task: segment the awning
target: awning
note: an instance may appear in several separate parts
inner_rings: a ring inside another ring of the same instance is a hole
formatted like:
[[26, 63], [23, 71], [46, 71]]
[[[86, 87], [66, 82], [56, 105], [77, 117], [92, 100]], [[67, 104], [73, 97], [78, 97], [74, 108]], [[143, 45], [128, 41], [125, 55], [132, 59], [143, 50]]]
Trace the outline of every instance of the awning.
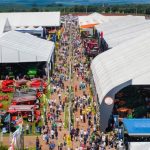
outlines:
[[144, 118], [140, 119], [123, 119], [123, 123], [125, 128], [130, 136], [150, 136], [150, 119], [147, 119]]
[[86, 24], [88, 25], [83, 25], [79, 27], [81, 28], [94, 28], [95, 25], [98, 25], [96, 24]]

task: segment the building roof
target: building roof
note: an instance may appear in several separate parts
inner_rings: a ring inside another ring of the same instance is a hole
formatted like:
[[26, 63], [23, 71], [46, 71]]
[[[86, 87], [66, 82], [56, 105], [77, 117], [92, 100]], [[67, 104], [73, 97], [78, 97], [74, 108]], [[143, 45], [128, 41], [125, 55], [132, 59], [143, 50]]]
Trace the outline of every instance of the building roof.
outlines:
[[142, 84], [150, 84], [150, 80], [149, 76], [150, 72], [150, 60], [150, 32], [146, 32], [148, 33], [143, 34], [140, 36], [129, 40], [122, 43], [111, 49], [100, 54], [96, 57], [94, 59], [91, 64], [91, 68], [93, 75], [94, 80], [100, 103], [101, 105], [101, 103], [106, 96], [108, 96], [111, 91], [115, 93], [119, 91], [121, 89], [129, 85]]
[[148, 119], [128, 119], [124, 118], [123, 121], [124, 126], [127, 131], [127, 133], [131, 136], [150, 136], [150, 119], [146, 118]]
[[54, 26], [60, 26], [60, 12], [14, 12], [10, 13], [0, 13], [0, 21], [1, 23], [1, 19], [8, 18], [9, 21], [12, 27], [30, 26], [49, 26], [47, 27]]
[[[133, 25], [139, 24], [147, 20], [145, 18], [144, 16], [134, 16], [128, 15], [130, 16], [123, 16], [117, 19], [112, 20], [108, 22], [104, 23], [100, 25], [95, 26], [95, 29], [99, 32], [103, 32], [105, 36], [106, 33], [107, 34], [111, 34], [117, 31], [117, 30], [121, 30], [129, 27]], [[113, 19], [113, 16], [112, 17]]]
[[15, 31], [11, 31], [4, 33], [0, 38], [0, 63], [9, 63], [28, 62], [34, 62], [45, 61], [49, 61], [51, 57], [54, 50], [54, 44], [53, 42], [38, 38], [38, 37], [31, 35], [27, 33], [22, 33]]
[[105, 40], [107, 43], [109, 48], [115, 47], [116, 46], [121, 43], [127, 41], [125, 40], [129, 40], [142, 35], [143, 34], [147, 33], [145, 32], [150, 32], [150, 21], [143, 21], [145, 22], [138, 23], [127, 27], [122, 29], [118, 29], [114, 32], [107, 33], [103, 35]]

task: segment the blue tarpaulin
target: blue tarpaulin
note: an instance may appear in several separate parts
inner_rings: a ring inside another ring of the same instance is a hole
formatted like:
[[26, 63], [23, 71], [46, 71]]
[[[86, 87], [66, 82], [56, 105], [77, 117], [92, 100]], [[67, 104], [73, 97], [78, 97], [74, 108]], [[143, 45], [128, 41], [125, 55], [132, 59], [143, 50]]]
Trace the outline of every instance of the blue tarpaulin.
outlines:
[[124, 118], [123, 121], [124, 126], [128, 133], [128, 135], [133, 136], [139, 135], [142, 136], [150, 136], [150, 119], [143, 118], [141, 119], [128, 119]]

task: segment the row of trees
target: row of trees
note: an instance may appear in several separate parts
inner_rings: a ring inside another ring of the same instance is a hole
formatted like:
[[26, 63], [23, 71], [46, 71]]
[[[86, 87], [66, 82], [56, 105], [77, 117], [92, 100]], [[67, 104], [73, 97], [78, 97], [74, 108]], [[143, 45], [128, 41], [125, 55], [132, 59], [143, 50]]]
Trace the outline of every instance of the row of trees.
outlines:
[[117, 13], [132, 14], [150, 14], [150, 5], [114, 5], [110, 6], [108, 5], [104, 6], [106, 5], [101, 6], [101, 5], [99, 6], [77, 6], [67, 7], [62, 10], [62, 12], [93, 12], [108, 13]]
[[98, 5], [82, 6], [78, 5], [72, 6], [64, 6], [60, 4], [56, 5], [55, 3], [55, 5], [39, 6], [35, 5], [29, 6], [13, 5], [7, 6], [9, 5], [3, 6], [1, 4], [0, 9], [0, 11], [3, 12], [19, 12], [30, 11], [34, 12], [43, 11], [61, 11], [63, 13], [78, 13], [76, 12], [85, 13], [95, 12], [104, 13], [113, 13], [130, 14], [145, 14], [149, 15], [150, 13], [150, 4], [143, 4], [135, 5], [137, 4], [125, 5]]

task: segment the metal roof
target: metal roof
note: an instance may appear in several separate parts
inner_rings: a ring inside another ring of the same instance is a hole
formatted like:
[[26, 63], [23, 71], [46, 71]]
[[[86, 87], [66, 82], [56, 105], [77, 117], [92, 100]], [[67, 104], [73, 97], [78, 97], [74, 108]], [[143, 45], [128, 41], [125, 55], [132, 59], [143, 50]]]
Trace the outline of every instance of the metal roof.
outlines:
[[0, 63], [9, 63], [28, 62], [34, 62], [45, 61], [49, 61], [51, 57], [54, 50], [54, 44], [53, 42], [38, 38], [38, 37], [31, 35], [27, 33], [22, 33], [15, 31], [11, 31], [4, 33], [0, 38]]
[[48, 26], [48, 27], [55, 26], [60, 26], [60, 12], [12, 12], [10, 13], [0, 13], [0, 21], [1, 23], [1, 19], [5, 18], [9, 18], [8, 19], [12, 27], [30, 26], [45, 26], [43, 27]]

